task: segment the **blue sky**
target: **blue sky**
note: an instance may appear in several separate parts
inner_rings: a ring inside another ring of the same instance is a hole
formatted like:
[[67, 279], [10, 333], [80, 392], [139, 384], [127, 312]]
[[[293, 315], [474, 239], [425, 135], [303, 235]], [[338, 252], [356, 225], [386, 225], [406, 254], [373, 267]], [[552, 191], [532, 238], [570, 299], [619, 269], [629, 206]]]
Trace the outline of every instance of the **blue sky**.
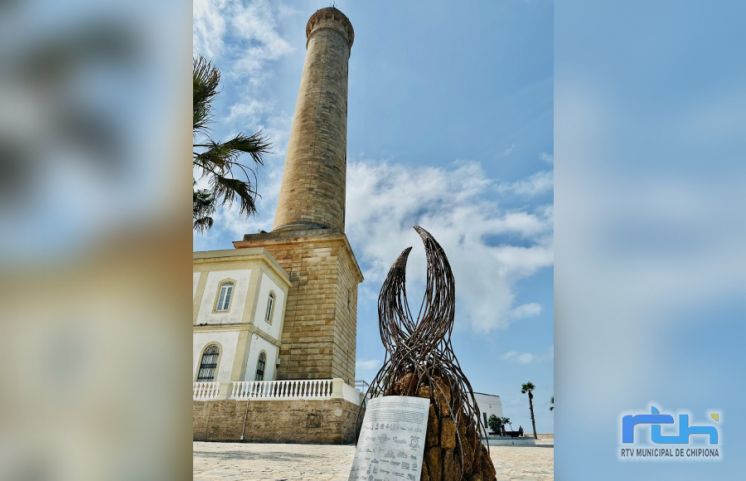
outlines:
[[[545, 433], [554, 430], [548, 406], [553, 390], [552, 272], [553, 82], [552, 3], [545, 0], [477, 1], [466, 8], [455, 2], [335, 2], [352, 21], [356, 36], [350, 60], [349, 85], [347, 233], [365, 274], [358, 305], [358, 379], [371, 379], [385, 356], [378, 336], [376, 297], [386, 271], [403, 248], [415, 246], [408, 268], [410, 299], [418, 299], [425, 273], [423, 250], [411, 226], [418, 223], [432, 232], [445, 248], [457, 279], [457, 313], [453, 347], [476, 391], [501, 394], [506, 416], [529, 430], [527, 399], [520, 392], [521, 383], [531, 380], [537, 387], [535, 400], [538, 430]], [[195, 250], [228, 248], [245, 233], [271, 228], [287, 142], [305, 51], [305, 22], [313, 12], [330, 3], [314, 1], [283, 2], [224, 0], [195, 0], [194, 51], [211, 58], [223, 73], [222, 91], [215, 103], [213, 133], [218, 137], [261, 129], [272, 139], [273, 151], [259, 173], [259, 214], [252, 218], [241, 218], [233, 207], [216, 215], [216, 225], [207, 235], [194, 235]]]

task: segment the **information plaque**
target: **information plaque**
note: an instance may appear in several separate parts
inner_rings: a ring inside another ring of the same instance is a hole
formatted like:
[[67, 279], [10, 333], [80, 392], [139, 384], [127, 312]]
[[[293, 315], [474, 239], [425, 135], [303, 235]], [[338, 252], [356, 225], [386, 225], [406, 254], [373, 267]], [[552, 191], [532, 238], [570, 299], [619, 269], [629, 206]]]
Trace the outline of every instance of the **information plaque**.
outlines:
[[419, 481], [422, 467], [430, 400], [426, 398], [399, 396], [382, 396], [368, 401], [355, 453], [349, 481], [389, 481], [394, 480]]

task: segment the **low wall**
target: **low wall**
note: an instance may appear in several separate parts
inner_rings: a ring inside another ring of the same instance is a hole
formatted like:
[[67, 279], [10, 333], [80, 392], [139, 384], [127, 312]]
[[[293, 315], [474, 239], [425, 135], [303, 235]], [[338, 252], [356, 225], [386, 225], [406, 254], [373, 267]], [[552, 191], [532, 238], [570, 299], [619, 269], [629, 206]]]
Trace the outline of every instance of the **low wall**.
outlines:
[[553, 447], [553, 437], [543, 438], [541, 434], [538, 440], [529, 435], [528, 437], [513, 438], [509, 437], [498, 437], [492, 436], [482, 440], [483, 442], [491, 446], [525, 446], [548, 447]]
[[320, 400], [231, 400], [193, 401], [193, 440], [198, 441], [235, 441], [289, 443], [344, 444], [355, 442], [355, 424], [359, 407], [343, 398]]

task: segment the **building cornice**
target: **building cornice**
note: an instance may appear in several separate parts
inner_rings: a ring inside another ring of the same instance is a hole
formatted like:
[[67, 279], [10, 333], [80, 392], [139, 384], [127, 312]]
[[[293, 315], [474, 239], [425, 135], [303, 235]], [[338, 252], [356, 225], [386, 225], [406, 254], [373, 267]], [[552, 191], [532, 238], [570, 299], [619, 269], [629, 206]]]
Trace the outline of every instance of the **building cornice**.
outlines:
[[281, 341], [273, 336], [258, 328], [253, 324], [247, 323], [232, 323], [230, 324], [202, 324], [193, 326], [195, 332], [214, 332], [237, 331], [246, 331], [250, 334], [255, 334], [270, 343], [279, 348], [281, 344]]
[[296, 244], [300, 242], [307, 243], [320, 243], [334, 241], [341, 242], [352, 260], [353, 266], [360, 283], [364, 280], [363, 274], [347, 237], [345, 233], [336, 229], [328, 228], [323, 229], [303, 229], [299, 230], [283, 229], [270, 232], [264, 232], [256, 234], [245, 234], [243, 240], [233, 241], [233, 244], [236, 249], [260, 248], [267, 245], [287, 245]]
[[291, 286], [290, 278], [288, 274], [270, 253], [266, 249], [254, 247], [254, 248], [220, 250], [208, 251], [197, 251], [193, 252], [193, 265], [221, 262], [259, 261], [262, 262], [275, 272], [287, 287]]

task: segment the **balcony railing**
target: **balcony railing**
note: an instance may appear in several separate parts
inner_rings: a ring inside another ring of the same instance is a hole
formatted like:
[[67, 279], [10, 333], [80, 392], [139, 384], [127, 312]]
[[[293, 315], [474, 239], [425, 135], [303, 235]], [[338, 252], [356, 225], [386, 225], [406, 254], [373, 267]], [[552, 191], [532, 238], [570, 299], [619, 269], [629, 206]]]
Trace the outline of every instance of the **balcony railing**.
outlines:
[[220, 382], [193, 382], [193, 400], [213, 400], [219, 398], [220, 388]]
[[255, 381], [233, 382], [232, 385], [231, 399], [326, 399], [331, 398], [333, 379], [326, 379], [324, 380], [292, 380], [270, 381]]
[[348, 385], [341, 379], [336, 378], [334, 379], [307, 380], [253, 381], [238, 381], [229, 383], [211, 382], [195, 382], [193, 390], [193, 400], [200, 401], [225, 400], [225, 399], [238, 400], [319, 400], [341, 398], [358, 405], [361, 403], [362, 394], [353, 387]]

